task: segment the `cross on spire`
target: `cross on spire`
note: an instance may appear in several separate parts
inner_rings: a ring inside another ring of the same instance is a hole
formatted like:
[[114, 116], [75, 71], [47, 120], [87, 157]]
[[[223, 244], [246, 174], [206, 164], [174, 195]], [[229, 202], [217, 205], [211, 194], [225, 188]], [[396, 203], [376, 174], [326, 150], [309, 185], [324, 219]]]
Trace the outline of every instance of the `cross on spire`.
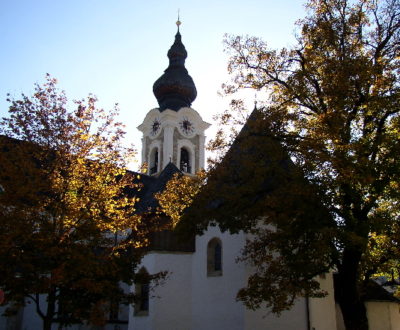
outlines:
[[180, 17], [180, 9], [178, 9], [178, 19], [176, 23], [176, 24], [178, 28], [178, 32], [179, 32], [179, 28], [182, 23], [181, 24]]

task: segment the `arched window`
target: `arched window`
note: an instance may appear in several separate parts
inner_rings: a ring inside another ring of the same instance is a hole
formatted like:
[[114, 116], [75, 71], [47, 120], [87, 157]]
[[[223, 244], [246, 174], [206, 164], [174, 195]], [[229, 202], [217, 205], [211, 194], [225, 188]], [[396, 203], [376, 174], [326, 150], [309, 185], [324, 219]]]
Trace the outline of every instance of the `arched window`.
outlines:
[[189, 151], [185, 148], [181, 148], [180, 155], [180, 170], [187, 173], [191, 173], [191, 168]]
[[158, 161], [159, 157], [158, 148], [154, 148], [151, 153], [150, 156], [150, 175], [158, 172]]
[[214, 238], [209, 241], [207, 248], [207, 276], [222, 276], [222, 244], [221, 240], [217, 238]]
[[177, 141], [177, 165], [182, 172], [194, 175], [196, 170], [196, 146], [189, 140], [185, 139], [181, 139]]
[[135, 316], [147, 316], [149, 312], [149, 294], [150, 290], [149, 275], [146, 269], [143, 266], [139, 271], [136, 277], [135, 284], [135, 294], [136, 296], [134, 310], [135, 308]]

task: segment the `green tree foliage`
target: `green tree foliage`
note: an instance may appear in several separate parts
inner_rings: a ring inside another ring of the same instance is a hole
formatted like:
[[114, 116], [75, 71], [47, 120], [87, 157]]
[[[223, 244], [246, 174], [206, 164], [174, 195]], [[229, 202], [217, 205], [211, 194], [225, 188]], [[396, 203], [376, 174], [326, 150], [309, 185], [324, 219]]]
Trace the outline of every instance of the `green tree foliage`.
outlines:
[[126, 190], [133, 187], [134, 175], [124, 170], [134, 150], [123, 146], [124, 127], [116, 120], [117, 108], [108, 113], [96, 107], [96, 98], [92, 96], [74, 103], [75, 110], [68, 111], [66, 95], [57, 89], [55, 80], [48, 76], [44, 86], [37, 85], [33, 97], [24, 96], [19, 100], [10, 99], [9, 117], [1, 120], [0, 159], [0, 182], [4, 192], [0, 196], [0, 266], [2, 273], [0, 280], [0, 288], [4, 290], [8, 306], [16, 308], [32, 302], [43, 321], [43, 329], [49, 329], [56, 320], [61, 324], [80, 322], [103, 323], [107, 317], [106, 312], [110, 302], [130, 303], [134, 297], [120, 289], [120, 283], [132, 284], [136, 268], [143, 254], [148, 229], [134, 213], [135, 197], [127, 197]]
[[[367, 283], [374, 274], [393, 272], [398, 278], [399, 242], [400, 106], [399, 80], [400, 68], [400, 1], [393, 0], [308, 0], [308, 16], [297, 23], [299, 27], [296, 45], [274, 51], [262, 40], [252, 37], [227, 37], [226, 44], [231, 56], [228, 68], [233, 77], [232, 83], [225, 86], [225, 93], [234, 94], [243, 89], [254, 89], [267, 96], [258, 104], [257, 119], [251, 120], [253, 128], [247, 133], [240, 133], [232, 145], [223, 140], [223, 129], [212, 143], [213, 150], [230, 150], [220, 165], [214, 166], [205, 186], [200, 192], [198, 205], [194, 200], [192, 208], [197, 205], [205, 206], [204, 215], [221, 226], [234, 232], [243, 229], [254, 233], [254, 238], [246, 245], [243, 258], [255, 266], [256, 271], [238, 297], [250, 308], [256, 308], [265, 303], [277, 312], [290, 307], [295, 296], [322, 295], [315, 280], [316, 275], [332, 267], [338, 273], [338, 299], [347, 329], [368, 329], [364, 300]], [[220, 119], [223, 125], [236, 123], [241, 103], [236, 100], [234, 109], [223, 114]], [[196, 212], [189, 212], [189, 216], [182, 222], [195, 223], [195, 229], [204, 229], [209, 222], [196, 216]]]

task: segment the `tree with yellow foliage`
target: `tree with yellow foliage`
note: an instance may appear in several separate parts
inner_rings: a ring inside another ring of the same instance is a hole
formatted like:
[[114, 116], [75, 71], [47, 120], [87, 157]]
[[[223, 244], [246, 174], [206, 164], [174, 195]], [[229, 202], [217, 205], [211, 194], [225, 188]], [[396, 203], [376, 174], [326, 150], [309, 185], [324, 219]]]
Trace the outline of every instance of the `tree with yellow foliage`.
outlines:
[[158, 211], [166, 215], [169, 219], [169, 224], [171, 228], [176, 228], [183, 216], [187, 208], [193, 203], [193, 199], [197, 196], [206, 179], [206, 172], [202, 170], [197, 173], [195, 177], [185, 175], [177, 173], [168, 181], [164, 190], [156, 194], [156, 198], [159, 204]]
[[130, 303], [135, 297], [119, 288], [121, 283], [131, 284], [135, 276], [135, 270], [144, 252], [148, 228], [134, 212], [135, 198], [125, 193], [134, 187], [135, 176], [125, 169], [134, 152], [132, 148], [123, 146], [124, 127], [116, 119], [118, 108], [108, 112], [96, 107], [96, 97], [89, 95], [86, 100], [75, 101], [73, 111], [67, 110], [67, 99], [64, 93], [58, 90], [55, 79], [47, 76], [47, 82], [43, 86], [37, 85], [33, 96], [22, 95], [20, 100], [10, 99], [9, 117], [2, 119], [0, 130], [0, 182], [2, 189], [0, 197], [0, 270], [0, 287], [5, 293], [9, 313], [26, 304], [34, 304], [37, 313], [43, 321], [43, 329], [49, 330], [55, 321], [62, 325], [78, 322], [103, 323], [108, 317], [106, 313], [112, 303]]

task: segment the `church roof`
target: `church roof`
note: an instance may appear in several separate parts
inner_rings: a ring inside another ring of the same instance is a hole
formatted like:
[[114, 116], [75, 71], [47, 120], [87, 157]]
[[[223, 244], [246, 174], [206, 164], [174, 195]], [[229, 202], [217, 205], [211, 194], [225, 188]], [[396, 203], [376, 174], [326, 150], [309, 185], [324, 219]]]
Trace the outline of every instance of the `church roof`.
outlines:
[[200, 232], [207, 228], [210, 219], [214, 219], [222, 230], [236, 231], [250, 229], [265, 212], [266, 208], [271, 207], [271, 195], [277, 196], [292, 194], [291, 202], [294, 207], [293, 212], [296, 212], [295, 208], [303, 204], [313, 210], [312, 214], [313, 220], [308, 217], [307, 221], [317, 221], [323, 224], [323, 219], [330, 222], [330, 218], [320, 202], [314, 189], [304, 177], [303, 172], [293, 162], [287, 152], [271, 132], [266, 122], [263, 118], [264, 114], [261, 110], [255, 108], [222, 161], [211, 170], [206, 184], [197, 196], [191, 207], [185, 215], [181, 226], [196, 224], [196, 230]]
[[161, 172], [158, 176], [150, 176], [133, 172], [131, 173], [135, 175], [135, 177], [139, 176], [139, 178], [134, 181], [140, 185], [140, 190], [135, 188], [128, 191], [128, 194], [135, 196], [139, 198], [139, 202], [135, 206], [137, 214], [138, 213], [154, 212], [158, 206], [158, 202], [156, 198], [155, 199], [155, 194], [164, 190], [168, 181], [177, 173], [182, 173], [171, 161]]
[[367, 285], [365, 300], [370, 301], [382, 301], [395, 302], [400, 303], [400, 299], [393, 294], [396, 290], [398, 286], [398, 284], [392, 285], [392, 286], [384, 284], [380, 284], [373, 280], [371, 280]]
[[169, 65], [162, 76], [156, 80], [153, 86], [153, 92], [159, 104], [160, 112], [169, 109], [177, 111], [183, 107], [190, 107], [197, 95], [197, 91], [192, 78], [185, 67], [185, 60], [187, 56], [187, 52], [182, 42], [178, 25], [178, 30], [176, 34], [174, 43], [168, 51]]

